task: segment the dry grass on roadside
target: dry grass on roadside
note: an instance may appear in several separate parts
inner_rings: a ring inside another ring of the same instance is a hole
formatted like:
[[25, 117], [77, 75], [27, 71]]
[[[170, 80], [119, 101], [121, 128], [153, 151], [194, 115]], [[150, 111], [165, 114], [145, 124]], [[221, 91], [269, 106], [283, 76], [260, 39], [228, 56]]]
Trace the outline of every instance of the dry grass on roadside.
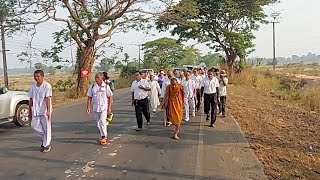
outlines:
[[235, 118], [246, 135], [251, 147], [254, 151], [259, 160], [263, 163], [265, 172], [269, 179], [284, 180], [297, 180], [299, 179], [312, 180], [320, 179], [320, 135], [318, 131], [320, 127], [318, 115], [309, 113], [300, 108], [294, 108], [289, 106], [282, 100], [269, 93], [256, 88], [242, 85], [230, 85], [228, 89], [229, 93], [228, 98], [228, 108], [230, 112]]
[[285, 102], [294, 106], [298, 106], [304, 108], [304, 110], [320, 113], [320, 86], [319, 88], [320, 81], [314, 82], [310, 80], [304, 79], [300, 79], [286, 74], [280, 73], [276, 73], [269, 70], [263, 69], [247, 69], [242, 72], [236, 75], [230, 79], [230, 82], [236, 85], [239, 85], [253, 87], [259, 90], [270, 93], [273, 97], [277, 97]]
[[[75, 94], [76, 96], [75, 87], [71, 84], [75, 84], [76, 80], [74, 77], [68, 74], [58, 74], [54, 76], [46, 75], [45, 80], [51, 84], [53, 88], [53, 105], [56, 105], [70, 101], [75, 100]], [[28, 91], [31, 84], [34, 83], [34, 79], [32, 75], [18, 75], [14, 76], [9, 76], [9, 86], [10, 90], [27, 91]]]
[[[76, 100], [76, 76], [72, 76], [71, 74], [67, 74], [63, 73], [64, 74], [57, 74], [53, 76], [49, 75], [49, 74], [45, 76], [45, 80], [51, 84], [53, 88], [53, 94], [54, 92], [53, 100], [53, 104], [56, 105], [67, 102], [71, 101]], [[9, 76], [9, 86], [10, 90], [27, 91], [28, 91], [31, 84], [34, 83], [34, 79], [32, 75], [16, 75], [12, 76]], [[115, 79], [116, 83], [117, 89], [125, 87], [129, 87], [131, 84], [131, 79], [128, 79], [119, 77], [120, 73], [118, 72], [110, 72], [109, 75], [111, 79]], [[92, 73], [90, 77], [90, 82], [94, 82], [94, 73]], [[0, 79], [0, 84], [3, 84], [3, 79]]]
[[283, 69], [281, 70], [283, 73], [294, 74], [302, 74], [310, 76], [320, 76], [320, 64], [318, 63], [306, 64], [300, 63], [298, 64], [289, 64], [283, 67]]
[[115, 88], [118, 89], [130, 87], [133, 80], [133, 78], [129, 78], [119, 77], [115, 82]]

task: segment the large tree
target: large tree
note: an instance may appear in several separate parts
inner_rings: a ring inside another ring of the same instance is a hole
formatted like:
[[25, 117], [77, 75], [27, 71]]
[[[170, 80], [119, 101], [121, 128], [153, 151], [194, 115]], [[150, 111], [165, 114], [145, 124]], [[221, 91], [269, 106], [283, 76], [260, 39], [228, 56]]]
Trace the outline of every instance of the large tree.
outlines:
[[[45, 57], [50, 58], [54, 61], [60, 61], [59, 53], [66, 48], [65, 44], [69, 44], [70, 36], [77, 45], [78, 50], [77, 67], [78, 74], [77, 93], [78, 97], [85, 96], [87, 88], [89, 84], [89, 77], [80, 77], [80, 69], [86, 69], [90, 72], [97, 56], [109, 41], [114, 33], [123, 32], [133, 29], [141, 29], [145, 21], [153, 15], [146, 12], [150, 10], [150, 6], [143, 6], [151, 0], [107, 0], [103, 1], [99, 0], [52, 0], [46, 2], [51, 5], [47, 10], [44, 18], [51, 19], [60, 22], [65, 23], [66, 28], [61, 31], [54, 34], [55, 44], [52, 49], [41, 53]], [[37, 0], [41, 2], [45, 0]], [[154, 4], [159, 5], [159, 2]]]
[[213, 54], [209, 52], [209, 53], [204, 56], [200, 58], [198, 62], [200, 63], [202, 62], [206, 64], [206, 66], [210, 67], [215, 66], [217, 66], [225, 64], [225, 58], [219, 53], [213, 53]]
[[96, 67], [99, 71], [103, 71], [108, 72], [110, 68], [114, 67], [116, 62], [115, 59], [115, 57], [109, 57], [111, 58], [105, 57], [107, 58], [103, 58], [99, 64], [100, 65]]
[[164, 69], [169, 68], [178, 64], [180, 60], [182, 60], [184, 56], [184, 50], [183, 46], [180, 42], [175, 39], [169, 38], [161, 38], [151, 41], [147, 42], [143, 44], [144, 56], [144, 68], [160, 69]]
[[200, 53], [199, 49], [198, 49], [193, 45], [191, 46], [185, 47], [183, 54], [184, 57], [179, 61], [177, 62], [178, 66], [189, 65], [193, 65], [197, 62], [198, 62], [201, 57], [201, 53]]
[[227, 58], [227, 63], [230, 70], [233, 70], [233, 66], [237, 57], [244, 57], [253, 50], [254, 45], [252, 42], [255, 37], [252, 32], [258, 29], [260, 23], [266, 23], [265, 19], [266, 15], [263, 10], [263, 6], [267, 5], [275, 1], [273, 0], [193, 0], [181, 0], [179, 3], [172, 7], [168, 8], [164, 14], [157, 20], [157, 27], [161, 30], [167, 30], [172, 27], [171, 33], [174, 35], [178, 35], [183, 40], [195, 39], [206, 44], [217, 51], [224, 51]]
[[[34, 25], [43, 22], [36, 18], [30, 18], [34, 15], [40, 14], [44, 11], [39, 10], [41, 9], [45, 9], [48, 7], [47, 3], [42, 2], [37, 2], [33, 0], [0, 0], [0, 23], [1, 29], [2, 51], [1, 49], [3, 59], [4, 75], [5, 86], [7, 87], [9, 86], [7, 70], [6, 53], [7, 49], [6, 48], [6, 38], [10, 37], [14, 34], [18, 32], [22, 32], [23, 31], [28, 32], [34, 29]], [[39, 9], [38, 11], [33, 10], [35, 9]], [[30, 59], [26, 60], [30, 62]]]

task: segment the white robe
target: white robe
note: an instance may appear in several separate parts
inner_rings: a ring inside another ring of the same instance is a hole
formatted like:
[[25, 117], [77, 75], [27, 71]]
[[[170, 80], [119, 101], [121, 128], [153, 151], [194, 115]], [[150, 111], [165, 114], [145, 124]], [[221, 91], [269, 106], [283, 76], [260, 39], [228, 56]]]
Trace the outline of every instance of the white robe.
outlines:
[[152, 111], [156, 110], [159, 105], [160, 105], [159, 96], [158, 96], [161, 92], [160, 86], [158, 82], [154, 80], [149, 82], [151, 87], [151, 91], [149, 92], [150, 102], [150, 106]]

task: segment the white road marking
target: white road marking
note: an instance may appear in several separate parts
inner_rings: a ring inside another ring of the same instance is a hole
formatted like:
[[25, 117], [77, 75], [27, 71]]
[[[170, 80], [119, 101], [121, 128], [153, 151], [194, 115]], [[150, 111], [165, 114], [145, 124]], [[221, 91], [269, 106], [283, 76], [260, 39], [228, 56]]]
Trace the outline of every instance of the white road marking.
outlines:
[[83, 172], [86, 173], [92, 170], [94, 170], [94, 168], [90, 167], [90, 166], [94, 165], [95, 161], [91, 161], [87, 163], [82, 169]]
[[109, 153], [108, 155], [113, 157], [117, 155], [117, 153]]
[[73, 171], [70, 170], [67, 170], [63, 173], [68, 174], [69, 174]]

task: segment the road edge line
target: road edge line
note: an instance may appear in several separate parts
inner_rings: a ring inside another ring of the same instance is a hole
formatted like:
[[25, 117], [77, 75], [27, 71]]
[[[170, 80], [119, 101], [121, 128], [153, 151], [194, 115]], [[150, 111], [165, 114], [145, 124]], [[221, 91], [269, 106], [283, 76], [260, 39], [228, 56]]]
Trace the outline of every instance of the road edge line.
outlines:
[[202, 160], [203, 144], [203, 135], [202, 120], [203, 114], [201, 113], [200, 117], [199, 130], [198, 139], [198, 143], [196, 159], [196, 166], [194, 179], [196, 180], [200, 179], [201, 176], [202, 178]]

